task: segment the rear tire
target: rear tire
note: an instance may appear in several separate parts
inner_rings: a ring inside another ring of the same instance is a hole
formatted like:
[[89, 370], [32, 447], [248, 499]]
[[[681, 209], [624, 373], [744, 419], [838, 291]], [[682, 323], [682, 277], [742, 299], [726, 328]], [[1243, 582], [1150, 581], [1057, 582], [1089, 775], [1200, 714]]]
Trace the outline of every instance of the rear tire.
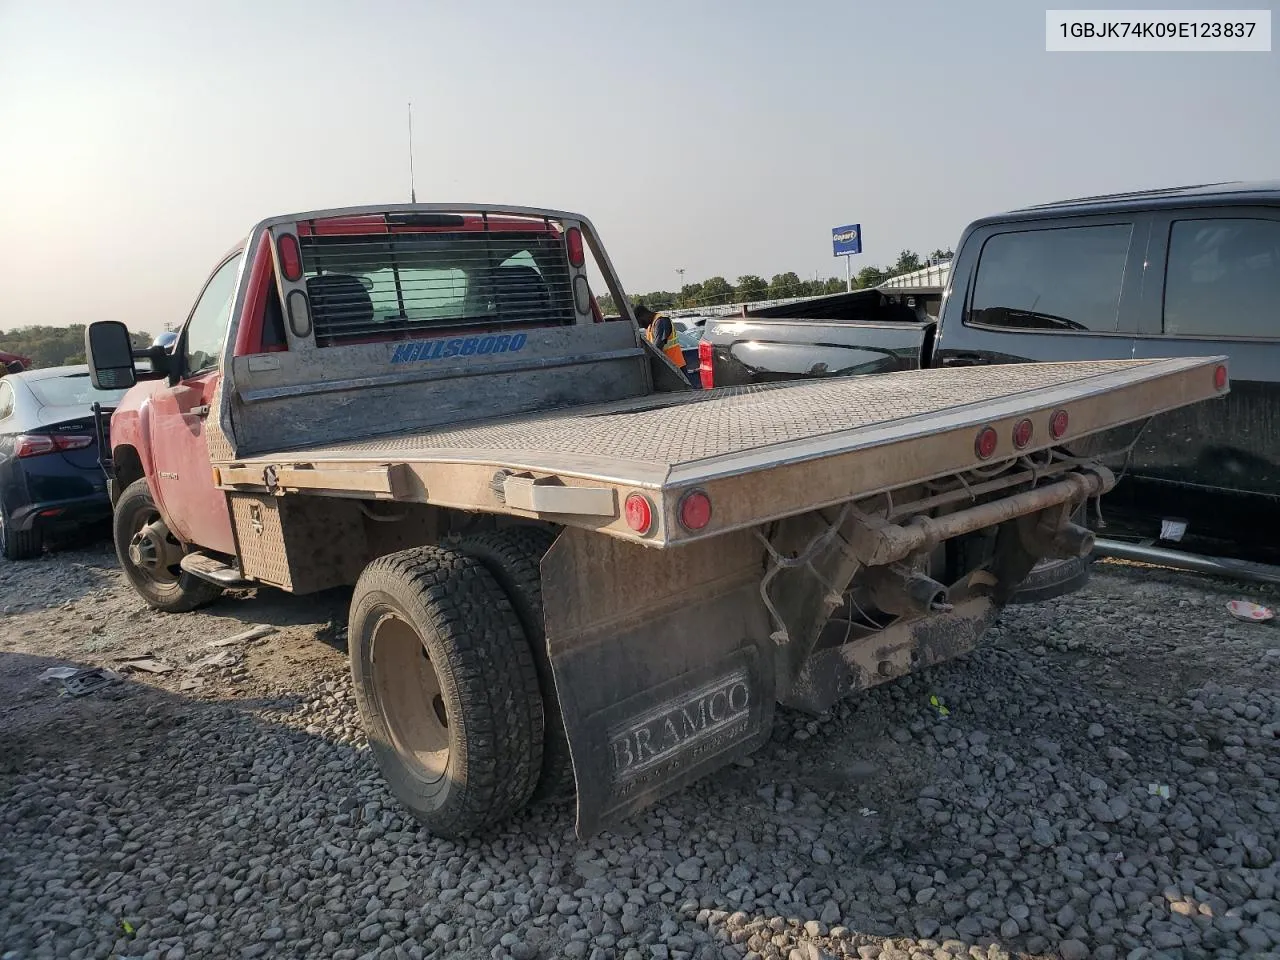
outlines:
[[543, 710], [533, 658], [516, 614], [504, 591], [479, 561], [454, 550], [423, 546], [378, 558], [363, 571], [353, 593], [349, 625], [349, 653], [356, 699], [374, 756], [393, 794], [436, 836], [462, 837], [502, 821], [527, 804], [542, 770]]
[[568, 800], [574, 795], [575, 785], [572, 760], [546, 646], [543, 613], [540, 562], [555, 540], [556, 534], [550, 530], [534, 527], [513, 527], [466, 536], [458, 542], [458, 549], [481, 561], [505, 591], [524, 629], [536, 666], [542, 699], [545, 725], [542, 773], [532, 798], [534, 802]]
[[[133, 482], [121, 494], [115, 505], [113, 517], [113, 537], [118, 558], [125, 575], [137, 593], [152, 607], [167, 612], [187, 612], [209, 604], [221, 596], [224, 588], [172, 566], [154, 572], [134, 563], [130, 555], [130, 544], [143, 527], [161, 517], [144, 478]], [[173, 547], [181, 550], [174, 540]]]
[[0, 517], [0, 551], [9, 561], [20, 561], [38, 558], [43, 553], [44, 543], [43, 533], [37, 525], [26, 531], [13, 530], [5, 518]]

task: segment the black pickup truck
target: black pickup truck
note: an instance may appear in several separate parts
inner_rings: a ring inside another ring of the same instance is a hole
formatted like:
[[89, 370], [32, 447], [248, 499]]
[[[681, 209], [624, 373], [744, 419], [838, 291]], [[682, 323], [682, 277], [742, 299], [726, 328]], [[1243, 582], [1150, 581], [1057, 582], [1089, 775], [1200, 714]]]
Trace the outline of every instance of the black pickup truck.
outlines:
[[870, 374], [917, 367], [1225, 354], [1230, 358], [1232, 390], [1226, 399], [1196, 405], [1155, 418], [1137, 436], [1109, 437], [1106, 442], [1131, 451], [1114, 459], [1124, 478], [1104, 504], [1107, 536], [1273, 563], [1280, 559], [1280, 181], [1256, 183], [1225, 183], [1086, 198], [1023, 209], [976, 221], [963, 232], [945, 289], [869, 290], [708, 322], [699, 358], [703, 386], [752, 383], [801, 377]]

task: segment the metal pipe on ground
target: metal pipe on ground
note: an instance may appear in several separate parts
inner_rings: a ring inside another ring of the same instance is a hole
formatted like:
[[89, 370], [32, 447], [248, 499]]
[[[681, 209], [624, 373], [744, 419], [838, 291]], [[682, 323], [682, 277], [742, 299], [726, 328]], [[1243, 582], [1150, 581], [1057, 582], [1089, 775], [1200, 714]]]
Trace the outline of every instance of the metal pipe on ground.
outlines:
[[1170, 549], [1099, 538], [1095, 543], [1094, 552], [1096, 556], [1142, 562], [1195, 572], [1265, 584], [1280, 585], [1280, 566], [1228, 558], [1205, 556]]

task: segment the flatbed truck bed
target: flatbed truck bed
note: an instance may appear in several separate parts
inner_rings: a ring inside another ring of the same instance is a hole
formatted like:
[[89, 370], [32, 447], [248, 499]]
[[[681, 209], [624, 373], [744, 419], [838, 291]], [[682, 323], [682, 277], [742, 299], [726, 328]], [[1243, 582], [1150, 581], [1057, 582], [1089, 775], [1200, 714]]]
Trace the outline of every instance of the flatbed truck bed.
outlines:
[[[793, 382], [651, 396], [544, 411], [519, 417], [448, 428], [407, 431], [244, 458], [218, 467], [219, 481], [227, 491], [372, 494], [376, 498], [515, 515], [549, 513], [577, 525], [662, 548], [955, 473], [973, 465], [973, 431], [989, 424], [1005, 439], [1017, 419], [1031, 418], [1034, 439], [1019, 451], [998, 449], [990, 456], [1028, 455], [1124, 424], [1135, 404], [1155, 414], [1214, 395], [1215, 357], [1170, 360], [1106, 361], [906, 371], [876, 377]], [[642, 489], [661, 501], [660, 518], [668, 521], [673, 504], [690, 486], [707, 489], [718, 509], [709, 526], [694, 532], [665, 521], [645, 535], [628, 528], [618, 508], [629, 492]], [[749, 497], [742, 504], [713, 492], [745, 483], [768, 485], [769, 498]], [[562, 482], [517, 496], [521, 474]], [[1056, 410], [1070, 409], [1066, 433], [1052, 438], [1048, 421]], [[490, 483], [497, 471], [509, 472], [501, 488]]]

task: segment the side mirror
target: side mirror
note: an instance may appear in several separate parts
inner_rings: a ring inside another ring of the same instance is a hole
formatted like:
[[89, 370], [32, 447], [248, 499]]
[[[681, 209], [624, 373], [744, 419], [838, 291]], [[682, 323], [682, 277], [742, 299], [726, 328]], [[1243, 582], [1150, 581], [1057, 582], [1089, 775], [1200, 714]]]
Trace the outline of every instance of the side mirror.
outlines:
[[137, 373], [134, 361], [134, 353], [128, 330], [125, 324], [118, 321], [96, 321], [88, 325], [85, 334], [86, 356], [93, 386], [98, 389], [125, 389], [133, 386], [137, 381]]

